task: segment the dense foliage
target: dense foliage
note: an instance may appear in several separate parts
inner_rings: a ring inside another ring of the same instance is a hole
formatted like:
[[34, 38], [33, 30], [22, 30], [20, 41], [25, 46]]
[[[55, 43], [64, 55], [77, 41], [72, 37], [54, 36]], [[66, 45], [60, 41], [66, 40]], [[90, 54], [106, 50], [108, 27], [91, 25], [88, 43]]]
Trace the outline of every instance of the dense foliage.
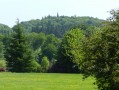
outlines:
[[5, 34], [10, 34], [12, 31], [12, 29], [6, 25], [2, 24], [0, 24], [0, 34], [7, 35]]
[[41, 32], [42, 33], [34, 33], [34, 32], [27, 35], [27, 40], [29, 43], [30, 45], [31, 43], [32, 48], [34, 51], [34, 55], [36, 59], [36, 60], [40, 65], [42, 60], [44, 57], [47, 57], [49, 62], [50, 62], [50, 68], [52, 66], [57, 58], [57, 54], [59, 43], [60, 45], [61, 40], [54, 35], [53, 34], [47, 35], [45, 35], [45, 34]]
[[45, 55], [42, 59], [41, 64], [41, 66], [42, 70], [41, 68], [42, 72], [47, 72], [49, 68], [49, 61], [47, 57]]
[[95, 77], [96, 79], [96, 84], [98, 85], [98, 89], [101, 90], [119, 90], [119, 57], [119, 13], [118, 9], [117, 11], [112, 10], [114, 11], [111, 11], [112, 17], [111, 16], [110, 20], [100, 32], [98, 32], [88, 39], [87, 38], [87, 42], [84, 45], [84, 54], [82, 68], [81, 68], [84, 72], [85, 77], [86, 76], [90, 76], [91, 75]]
[[35, 32], [37, 33], [42, 32], [46, 34], [53, 34], [58, 37], [60, 38], [64, 36], [63, 35], [65, 34], [65, 32], [72, 28], [76, 27], [80, 28], [85, 31], [85, 35], [86, 33], [87, 35], [92, 32], [91, 30], [97, 27], [100, 27], [103, 21], [104, 20], [96, 19], [98, 18], [88, 17], [78, 17], [74, 16], [70, 17], [66, 16], [52, 16], [48, 15], [50, 16], [45, 17], [40, 20], [39, 19], [35, 20], [28, 21], [26, 22], [22, 22], [21, 24], [24, 28], [26, 32]]
[[11, 38], [9, 45], [6, 50], [5, 56], [7, 63], [8, 70], [14, 72], [32, 72], [37, 70], [38, 66], [38, 65], [34, 58], [32, 51], [29, 46], [27, 42], [26, 41], [25, 37], [23, 33], [23, 31], [19, 24], [19, 22], [13, 29], [14, 32]]
[[[71, 67], [69, 68], [61, 68], [65, 70], [63, 71], [60, 72], [79, 72], [78, 67], [79, 61], [78, 63], [78, 58], [81, 57], [80, 52], [77, 51], [81, 49], [76, 49], [81, 44], [79, 39], [81, 39], [77, 37], [84, 37], [83, 34], [84, 34], [89, 37], [90, 35], [100, 27], [103, 20], [100, 20], [96, 18], [88, 17], [78, 17], [74, 16], [70, 17], [66, 16], [59, 16], [57, 13], [57, 16], [50, 16], [50, 15], [41, 19], [42, 20], [36, 19], [38, 20], [33, 20], [25, 22], [21, 22], [19, 25], [19, 27], [15, 26], [12, 29], [5, 25], [1, 24], [0, 25], [0, 34], [1, 32], [0, 39], [0, 57], [2, 61], [5, 65], [5, 60], [6, 58], [7, 64], [7, 69], [11, 71], [20, 72], [24, 72], [28, 71], [25, 69], [27, 66], [27, 64], [25, 68], [24, 63], [25, 63], [24, 60], [29, 57], [28, 61], [32, 59], [29, 58], [31, 58], [35, 60], [32, 64], [34, 63], [35, 66], [35, 63], [39, 73], [40, 72], [46, 72], [48, 71], [53, 72], [51, 71], [59, 72], [59, 68], [64, 67], [65, 65], [65, 60], [67, 60], [67, 62], [71, 62], [73, 64], [67, 64], [67, 66], [65, 67]], [[68, 48], [63, 47], [65, 48], [64, 49], [69, 52], [65, 55], [61, 53], [63, 49], [62, 45], [66, 45]], [[50, 64], [43, 66], [42, 63], [47, 61]], [[19, 29], [22, 29], [21, 26], [25, 29], [20, 31]], [[70, 29], [72, 29], [71, 31], [67, 31]], [[20, 37], [18, 34], [19, 33], [20, 34], [21, 33]], [[82, 30], [80, 30], [76, 29], [78, 28]], [[70, 58], [69, 60], [65, 58]], [[67, 33], [66, 35], [65, 33], [66, 31]], [[14, 64], [13, 66], [13, 62], [15, 62]], [[36, 63], [37, 61], [39, 64]], [[69, 36], [69, 38], [66, 37]], [[60, 38], [64, 37], [63, 38], [63, 39]], [[75, 48], [74, 50], [72, 49]], [[20, 57], [18, 56], [21, 55]], [[5, 54], [5, 58], [4, 57]], [[46, 58], [47, 56], [47, 60]], [[14, 61], [13, 59], [14, 57]], [[16, 61], [15, 59], [16, 57]], [[72, 67], [72, 71], [71, 69]]]
[[83, 73], [85, 77], [92, 76], [96, 78], [96, 82], [95, 83], [98, 87], [99, 90], [119, 90], [119, 35], [119, 10], [112, 10], [111, 13], [112, 17], [105, 23], [101, 23], [105, 20], [100, 20], [96, 18], [88, 17], [78, 17], [74, 16], [70, 17], [66, 16], [59, 16], [57, 13], [57, 16], [50, 16], [45, 17], [40, 20], [39, 19], [19, 23], [12, 28], [12, 29], [5, 25], [0, 24], [0, 68], [6, 68], [6, 63], [7, 65], [7, 70], [15, 72], [34, 72], [32, 71], [41, 72], [49, 72], [78, 73]]
[[82, 51], [81, 53], [82, 43], [84, 39], [84, 36], [81, 30], [79, 29], [72, 29], [66, 33], [63, 38], [58, 50], [58, 56], [57, 61], [53, 68], [54, 68], [55, 71], [60, 72], [65, 72], [63, 73], [69, 72], [67, 73], [75, 72], [79, 72], [78, 68], [79, 58], [82, 57]]

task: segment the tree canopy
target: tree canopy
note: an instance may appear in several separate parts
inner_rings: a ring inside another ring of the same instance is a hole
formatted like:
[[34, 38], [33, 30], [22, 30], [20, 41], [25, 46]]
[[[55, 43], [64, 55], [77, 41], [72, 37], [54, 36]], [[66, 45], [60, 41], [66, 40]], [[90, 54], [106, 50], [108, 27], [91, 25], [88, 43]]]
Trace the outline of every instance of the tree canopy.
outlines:
[[84, 36], [81, 30], [79, 29], [72, 29], [67, 32], [62, 40], [61, 45], [59, 47], [58, 54], [58, 58], [56, 63], [57, 67], [57, 68], [59, 71], [60, 72], [69, 72], [67, 73], [72, 72], [76, 72], [80, 71], [78, 69], [78, 65], [80, 61], [79, 58], [81, 58], [82, 54], [81, 50], [82, 46], [82, 41], [84, 40]]
[[119, 79], [118, 81], [119, 75], [118, 69], [119, 71], [119, 11], [117, 11], [113, 10], [112, 12], [111, 10], [112, 17], [108, 20], [111, 20], [106, 24], [105, 25], [100, 32], [95, 33], [92, 37], [90, 37], [84, 45], [83, 49], [85, 53], [84, 54], [82, 68], [83, 72], [84, 70], [84, 75], [87, 76], [93, 75], [96, 79], [96, 84], [98, 85], [98, 89], [101, 90], [119, 90]]
[[24, 28], [26, 32], [35, 32], [37, 33], [42, 32], [46, 34], [53, 34], [58, 37], [61, 38], [62, 38], [65, 33], [65, 32], [74, 27], [76, 27], [80, 28], [85, 31], [87, 31], [84, 33], [88, 35], [89, 31], [90, 33], [91, 28], [100, 27], [102, 23], [105, 20], [96, 19], [98, 18], [88, 17], [78, 17], [74, 16], [70, 17], [66, 16], [52, 16], [48, 15], [50, 16], [45, 17], [40, 20], [39, 19], [35, 20], [33, 20], [25, 22], [21, 22], [21, 24]]
[[0, 24], [0, 34], [7, 35], [5, 34], [10, 34], [12, 31], [12, 29], [6, 25], [2, 24]]

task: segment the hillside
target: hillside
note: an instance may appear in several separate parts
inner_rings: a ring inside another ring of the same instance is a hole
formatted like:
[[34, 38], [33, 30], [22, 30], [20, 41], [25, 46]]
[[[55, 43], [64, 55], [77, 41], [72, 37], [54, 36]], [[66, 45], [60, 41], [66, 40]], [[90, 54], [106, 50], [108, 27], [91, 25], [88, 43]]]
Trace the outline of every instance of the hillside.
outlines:
[[12, 30], [12, 29], [6, 25], [2, 24], [0, 24], [0, 33], [3, 34], [8, 34], [13, 31]]
[[105, 20], [96, 19], [98, 18], [88, 17], [78, 17], [74, 16], [70, 17], [66, 16], [60, 16], [56, 15], [58, 16], [49, 16], [45, 17], [40, 20], [41, 19], [34, 20], [23, 22], [21, 22], [21, 24], [24, 28], [26, 32], [35, 32], [37, 33], [42, 32], [46, 34], [53, 34], [60, 38], [63, 36], [66, 31], [72, 28], [77, 27], [86, 31], [87, 32], [89, 32], [91, 30], [93, 29], [91, 28], [100, 27], [102, 23]]

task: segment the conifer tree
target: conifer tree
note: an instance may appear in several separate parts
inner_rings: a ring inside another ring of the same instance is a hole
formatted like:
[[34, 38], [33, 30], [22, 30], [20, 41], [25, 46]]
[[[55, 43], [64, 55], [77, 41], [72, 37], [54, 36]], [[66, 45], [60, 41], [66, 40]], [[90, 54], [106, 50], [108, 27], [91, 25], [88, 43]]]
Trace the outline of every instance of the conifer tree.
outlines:
[[14, 32], [11, 38], [10, 44], [9, 45], [6, 50], [5, 56], [7, 63], [8, 70], [14, 72], [32, 72], [36, 70], [37, 70], [38, 65], [39, 64], [35, 61], [34, 56], [32, 52], [32, 48], [31, 50], [30, 47], [28, 43], [26, 42], [26, 38], [23, 32], [23, 30], [19, 23], [19, 21], [17, 24], [13, 29]]

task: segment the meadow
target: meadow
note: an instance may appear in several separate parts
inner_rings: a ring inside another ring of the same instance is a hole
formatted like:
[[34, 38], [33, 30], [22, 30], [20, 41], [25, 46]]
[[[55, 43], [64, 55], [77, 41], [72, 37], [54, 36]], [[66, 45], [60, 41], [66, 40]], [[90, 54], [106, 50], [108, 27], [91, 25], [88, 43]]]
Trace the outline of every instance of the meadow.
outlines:
[[93, 83], [95, 79], [92, 77], [87, 78], [86, 80], [82, 80], [82, 75], [80, 74], [64, 74], [48, 73], [0, 73], [0, 90], [97, 90], [95, 85], [93, 85]]

